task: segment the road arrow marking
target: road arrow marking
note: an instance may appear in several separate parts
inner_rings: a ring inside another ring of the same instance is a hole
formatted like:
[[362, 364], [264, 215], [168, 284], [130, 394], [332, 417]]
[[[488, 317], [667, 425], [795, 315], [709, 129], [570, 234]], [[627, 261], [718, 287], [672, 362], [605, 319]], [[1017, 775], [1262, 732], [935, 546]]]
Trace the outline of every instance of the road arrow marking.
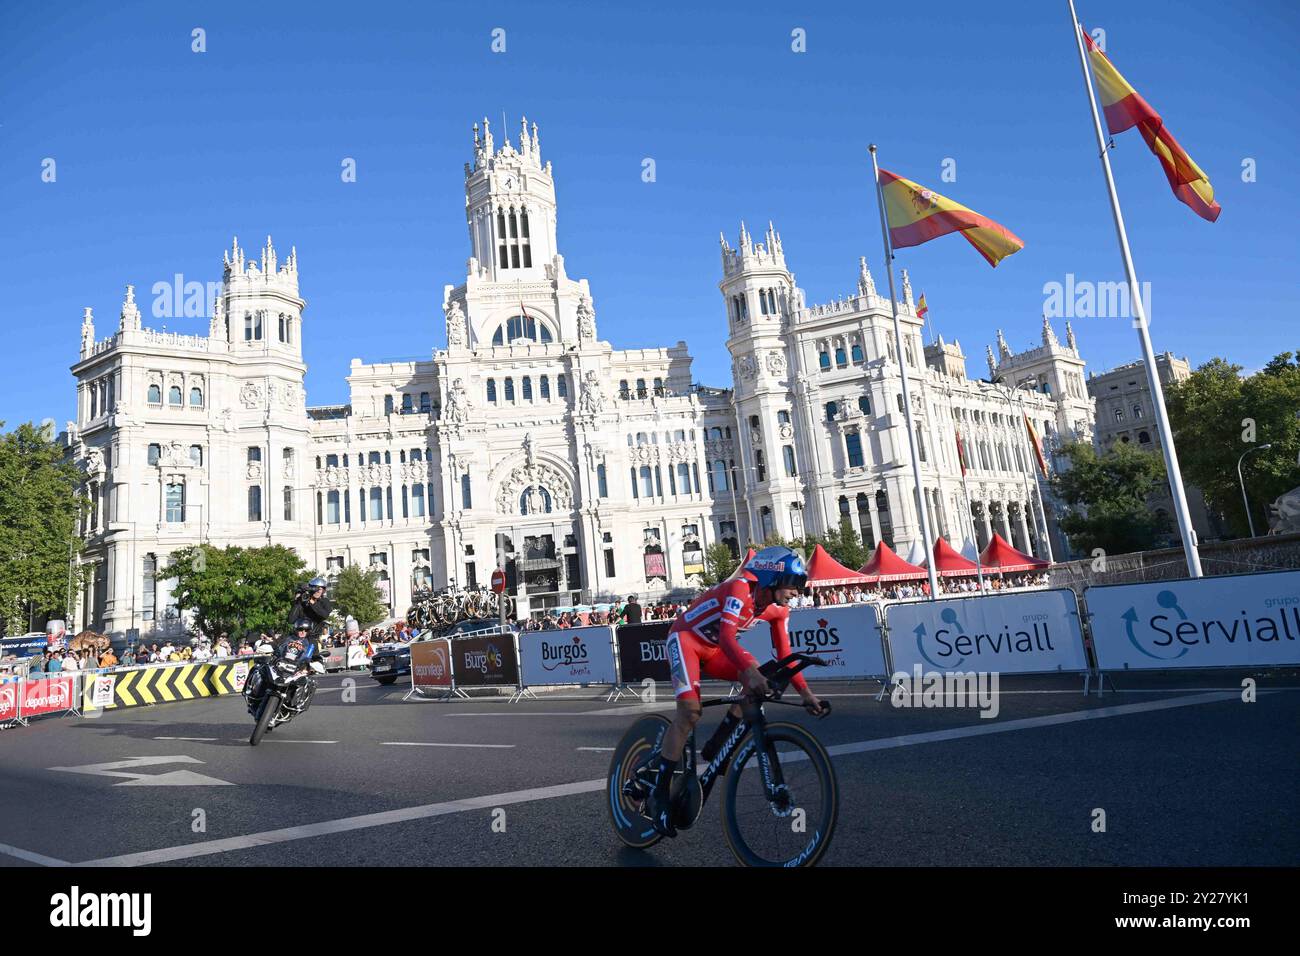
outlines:
[[172, 771], [160, 774], [134, 773], [125, 769], [176, 763], [203, 764], [202, 760], [184, 755], [170, 756], [146, 756], [111, 762], [71, 767], [56, 767], [46, 768], [52, 771], [79, 773], [101, 776], [126, 778], [125, 782], [119, 783], [114, 786], [186, 786], [235, 785], [229, 782], [187, 770]]

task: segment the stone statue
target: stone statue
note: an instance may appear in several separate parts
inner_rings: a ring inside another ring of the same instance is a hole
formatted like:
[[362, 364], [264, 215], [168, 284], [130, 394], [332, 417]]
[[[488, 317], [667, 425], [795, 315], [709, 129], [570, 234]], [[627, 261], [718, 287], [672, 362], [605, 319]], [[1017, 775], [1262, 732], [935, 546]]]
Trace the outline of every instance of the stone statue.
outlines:
[[1269, 507], [1269, 534], [1284, 534], [1300, 532], [1300, 486], [1278, 497]]
[[590, 369], [585, 373], [579, 407], [582, 412], [593, 415], [599, 415], [604, 409], [605, 398], [595, 371]]
[[458, 301], [451, 301], [446, 310], [447, 336], [449, 347], [463, 347], [466, 339], [465, 332], [465, 316]]
[[578, 331], [580, 340], [593, 339], [595, 335], [594, 314], [590, 298], [584, 294], [581, 298], [577, 307]]
[[455, 424], [464, 423], [469, 418], [470, 404], [469, 396], [461, 378], [456, 378], [448, 394], [448, 404], [446, 412], [447, 420]]

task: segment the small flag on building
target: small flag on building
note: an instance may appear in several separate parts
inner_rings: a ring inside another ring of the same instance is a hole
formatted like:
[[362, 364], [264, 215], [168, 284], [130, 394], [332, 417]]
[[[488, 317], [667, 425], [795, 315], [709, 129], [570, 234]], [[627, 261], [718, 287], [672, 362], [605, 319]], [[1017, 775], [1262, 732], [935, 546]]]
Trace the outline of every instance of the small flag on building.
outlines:
[[1048, 477], [1047, 467], [1040, 440], [1032, 423], [1029, 419], [1026, 413], [1022, 412], [1028, 433], [1036, 458], [1039, 469], [1044, 478]]
[[957, 453], [961, 469], [962, 476], [965, 477], [967, 473], [967, 467], [964, 452], [964, 448], [962, 438], [959, 431], [956, 432]]

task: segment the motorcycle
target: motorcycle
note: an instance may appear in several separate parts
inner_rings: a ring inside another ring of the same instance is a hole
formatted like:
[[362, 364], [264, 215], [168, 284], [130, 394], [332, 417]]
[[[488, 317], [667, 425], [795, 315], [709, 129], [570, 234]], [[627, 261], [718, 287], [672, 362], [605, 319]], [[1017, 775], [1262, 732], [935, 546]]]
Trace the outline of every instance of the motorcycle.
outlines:
[[251, 746], [255, 746], [275, 727], [288, 722], [308, 709], [316, 688], [316, 674], [325, 672], [320, 662], [312, 662], [315, 643], [290, 640], [282, 643], [269, 658], [258, 663], [246, 682], [243, 692], [251, 715], [255, 718], [256, 723], [249, 741]]

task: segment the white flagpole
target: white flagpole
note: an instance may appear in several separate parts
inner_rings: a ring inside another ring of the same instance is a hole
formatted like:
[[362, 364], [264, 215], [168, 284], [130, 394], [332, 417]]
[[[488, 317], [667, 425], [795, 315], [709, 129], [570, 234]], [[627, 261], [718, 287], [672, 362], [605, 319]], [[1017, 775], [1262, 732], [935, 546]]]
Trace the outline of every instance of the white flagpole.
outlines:
[[935, 567], [934, 540], [931, 535], [929, 518], [924, 491], [922, 487], [912, 405], [910, 401], [906, 355], [899, 317], [895, 290], [892, 247], [888, 229], [876, 155], [876, 144], [871, 144], [869, 148], [872, 158], [885, 253], [893, 319], [896, 353], [901, 372], [902, 394], [905, 412], [905, 425], [907, 432], [924, 547], [929, 554], [927, 565], [931, 600], [937, 599], [939, 592], [937, 572]]
[[1127, 280], [1134, 319], [1138, 331], [1149, 388], [1151, 392], [1170, 487], [1190, 577], [1202, 577], [1202, 570], [1175, 447], [1149, 333], [1147, 318], [1141, 296], [1109, 160], [1107, 143], [1101, 123], [1082, 37], [1082, 28], [1078, 22], [1073, 0], [1067, 0], [1085, 85]]

